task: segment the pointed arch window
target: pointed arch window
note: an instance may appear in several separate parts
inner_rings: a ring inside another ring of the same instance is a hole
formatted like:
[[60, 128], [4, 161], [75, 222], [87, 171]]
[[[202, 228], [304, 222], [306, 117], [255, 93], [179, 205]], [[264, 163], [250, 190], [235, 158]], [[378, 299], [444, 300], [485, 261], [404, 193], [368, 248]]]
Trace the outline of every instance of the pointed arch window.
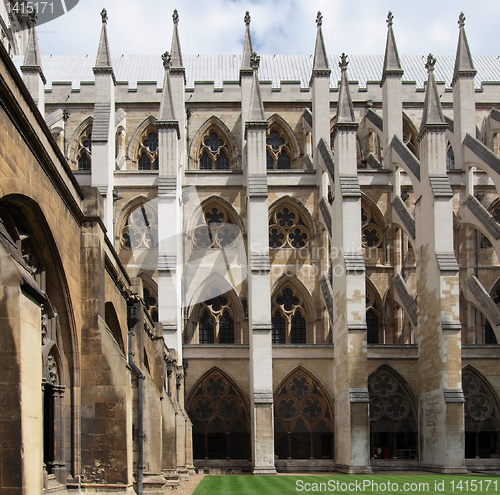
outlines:
[[192, 235], [193, 247], [199, 249], [222, 248], [232, 248], [236, 246], [240, 238], [240, 231], [235, 224], [233, 219], [223, 207], [213, 203], [203, 208], [203, 213], [199, 218]]
[[291, 288], [285, 288], [276, 296], [273, 302], [272, 333], [273, 344], [305, 344], [307, 340], [307, 323], [304, 317], [306, 313], [299, 298], [293, 292]]
[[233, 314], [227, 298], [219, 293], [221, 292], [215, 289], [212, 292], [212, 296], [209, 300], [202, 302], [202, 314], [198, 322], [199, 344], [235, 344], [235, 331]]
[[158, 147], [158, 134], [156, 128], [149, 127], [143, 134], [140, 140], [140, 143], [137, 155], [138, 163], [138, 170], [146, 171], [149, 170], [158, 170], [159, 166]]
[[299, 209], [291, 204], [285, 203], [276, 208], [269, 218], [269, 248], [293, 248], [298, 249], [308, 246], [309, 242], [310, 233], [303, 216], [299, 211]]
[[379, 333], [379, 322], [380, 308], [379, 308], [376, 300], [375, 295], [371, 287], [367, 286], [366, 291], [366, 313], [367, 335], [367, 344], [377, 344], [380, 342]]
[[453, 149], [450, 142], [448, 140], [447, 144], [446, 157], [446, 169], [449, 170], [454, 170], [455, 168], [455, 159]]
[[365, 248], [378, 248], [382, 246], [384, 239], [383, 229], [379, 226], [379, 222], [375, 218], [370, 209], [364, 204], [361, 209], [362, 231], [362, 246]]
[[403, 142], [418, 159], [419, 155], [417, 141], [417, 136], [413, 126], [409, 118], [404, 115], [403, 118]]
[[500, 444], [500, 413], [497, 400], [485, 378], [481, 377], [479, 373], [474, 372], [471, 368], [465, 367], [462, 372], [462, 384], [465, 400], [465, 458], [484, 458], [497, 457]]
[[143, 289], [143, 296], [145, 305], [147, 309], [150, 313], [153, 322], [158, 322], [158, 305], [157, 296], [156, 292], [145, 287]]
[[91, 171], [91, 155], [92, 151], [91, 136], [92, 128], [90, 125], [82, 134], [79, 141], [78, 158], [77, 157], [79, 171]]
[[158, 215], [156, 209], [146, 203], [135, 208], [131, 211], [126, 220], [125, 225], [122, 230], [120, 239], [122, 248], [131, 249], [146, 249], [158, 247]]
[[232, 168], [230, 158], [231, 155], [222, 133], [217, 128], [211, 128], [206, 134], [203, 140], [198, 154], [199, 158], [199, 170], [229, 170]]
[[273, 124], [267, 129], [266, 150], [267, 170], [286, 170], [291, 169], [291, 158], [292, 154], [285, 134], [277, 124]]
[[323, 387], [304, 370], [299, 368], [284, 380], [278, 387], [274, 397], [275, 453], [279, 459], [332, 459], [334, 450], [333, 446], [334, 418], [333, 405]]
[[389, 370], [382, 368], [371, 376], [368, 384], [370, 400], [370, 430], [371, 444], [370, 448], [372, 457], [382, 459], [417, 459], [417, 429], [415, 401], [406, 388]]
[[246, 400], [239, 387], [228, 378], [224, 373], [217, 369], [213, 369], [202, 378], [190, 393], [186, 402], [188, 414], [193, 424], [193, 459], [232, 459], [247, 460], [251, 457], [250, 448], [250, 428], [249, 413]]

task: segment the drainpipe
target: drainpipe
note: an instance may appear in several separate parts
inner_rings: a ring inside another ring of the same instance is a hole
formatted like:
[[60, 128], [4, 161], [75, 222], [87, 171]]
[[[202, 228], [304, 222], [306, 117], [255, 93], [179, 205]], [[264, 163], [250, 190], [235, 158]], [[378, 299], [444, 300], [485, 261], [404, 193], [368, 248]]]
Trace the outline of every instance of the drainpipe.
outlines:
[[127, 305], [128, 315], [128, 361], [129, 365], [136, 374], [138, 382], [138, 432], [139, 450], [138, 473], [138, 495], [143, 495], [144, 461], [144, 439], [145, 437], [143, 425], [143, 381], [145, 377], [140, 369], [135, 363], [133, 359], [135, 353], [133, 350], [134, 337], [136, 334], [133, 329], [139, 320], [139, 309], [137, 305], [137, 297], [131, 296], [128, 301]]

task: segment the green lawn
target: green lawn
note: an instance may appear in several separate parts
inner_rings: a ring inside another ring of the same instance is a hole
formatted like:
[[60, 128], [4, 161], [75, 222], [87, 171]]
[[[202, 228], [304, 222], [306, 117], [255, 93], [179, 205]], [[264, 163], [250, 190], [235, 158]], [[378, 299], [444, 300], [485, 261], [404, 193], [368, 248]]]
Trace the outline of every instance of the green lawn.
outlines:
[[500, 477], [488, 476], [420, 475], [358, 475], [354, 476], [336, 475], [314, 476], [246, 476], [229, 475], [225, 476], [205, 476], [195, 491], [193, 495], [284, 495], [302, 493], [389, 493], [423, 493], [456, 494], [473, 492], [490, 493], [500, 493]]

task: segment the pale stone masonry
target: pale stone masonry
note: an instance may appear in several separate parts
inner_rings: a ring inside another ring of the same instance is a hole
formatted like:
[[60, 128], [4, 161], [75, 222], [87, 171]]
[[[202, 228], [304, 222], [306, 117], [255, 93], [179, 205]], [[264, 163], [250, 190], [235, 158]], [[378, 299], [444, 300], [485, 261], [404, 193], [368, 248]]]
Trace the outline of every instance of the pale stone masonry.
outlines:
[[243, 15], [241, 55], [195, 56], [181, 52], [180, 15], [174, 10], [171, 29], [156, 56], [113, 56], [107, 12], [103, 10], [96, 57], [41, 57], [33, 19], [13, 18], [0, 50], [0, 280], [1, 356], [0, 487], [6, 493], [165, 493], [189, 478], [195, 471], [267, 474], [310, 471], [368, 473], [390, 470], [421, 470], [448, 473], [500, 469], [500, 306], [500, 62], [494, 57], [473, 57], [467, 40], [464, 13], [458, 16], [457, 57], [422, 58], [398, 53], [394, 17], [387, 15], [387, 38], [384, 56], [330, 55], [343, 45], [327, 46], [318, 12], [316, 40], [309, 40], [313, 56], [256, 54], [253, 45], [250, 12]]

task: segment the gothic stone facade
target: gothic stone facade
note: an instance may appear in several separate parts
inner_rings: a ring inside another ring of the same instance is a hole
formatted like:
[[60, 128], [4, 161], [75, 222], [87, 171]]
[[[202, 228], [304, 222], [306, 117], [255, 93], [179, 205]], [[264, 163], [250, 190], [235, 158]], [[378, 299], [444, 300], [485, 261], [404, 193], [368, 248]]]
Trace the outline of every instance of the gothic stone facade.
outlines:
[[161, 57], [111, 57], [104, 11], [97, 59], [77, 58], [77, 70], [60, 75], [61, 58], [40, 56], [34, 27], [26, 43], [26, 56], [14, 58], [26, 85], [2, 49], [1, 199], [0, 203], [2, 319], [3, 393], [8, 398], [1, 421], [1, 484], [16, 493], [79, 489], [163, 492], [198, 467], [232, 472], [333, 471], [364, 473], [387, 469], [421, 469], [452, 473], [500, 468], [500, 366], [497, 343], [500, 338], [499, 194], [500, 66], [494, 57], [472, 58], [460, 15], [457, 57], [419, 59], [399, 56], [390, 14], [385, 55], [370, 59], [377, 71], [372, 75], [365, 59], [327, 56], [319, 14], [314, 57], [261, 56], [254, 54], [247, 14], [243, 56], [182, 56], [176, 11], [170, 52]]

